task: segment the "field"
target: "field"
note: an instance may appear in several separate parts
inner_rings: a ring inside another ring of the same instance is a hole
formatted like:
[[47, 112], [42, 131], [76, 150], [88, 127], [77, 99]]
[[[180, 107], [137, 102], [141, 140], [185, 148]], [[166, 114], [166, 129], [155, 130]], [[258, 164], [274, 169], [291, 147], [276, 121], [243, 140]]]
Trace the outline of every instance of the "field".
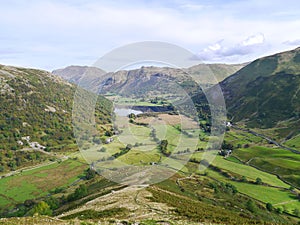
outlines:
[[213, 165], [241, 176], [245, 176], [248, 180], [253, 181], [257, 180], [256, 179], [256, 178], [260, 178], [266, 183], [270, 185], [275, 186], [286, 188], [289, 188], [290, 186], [279, 179], [274, 175], [264, 172], [249, 166], [243, 164], [232, 162], [223, 158], [219, 156], [217, 156], [213, 162]]
[[296, 149], [300, 149], [300, 135], [298, 135], [293, 138], [285, 142], [283, 143], [288, 146]]
[[300, 188], [300, 165], [299, 163], [300, 159], [300, 155], [291, 152], [283, 149], [278, 148], [274, 148], [259, 146], [254, 146], [247, 148], [241, 148], [234, 152], [234, 156], [238, 157], [242, 161], [248, 164], [256, 167], [262, 170], [270, 173], [279, 175], [283, 180], [292, 184]]
[[[208, 176], [219, 181], [226, 182], [230, 183], [237, 187], [238, 191], [259, 201], [266, 203], [270, 203], [277, 207], [281, 208], [291, 213], [295, 209], [300, 209], [300, 202], [296, 198], [296, 194], [289, 191], [290, 185], [286, 183], [281, 180], [275, 175], [265, 172], [255, 168], [248, 165], [243, 164], [239, 161], [232, 161], [218, 155], [215, 155], [215, 158], [211, 165], [214, 167], [210, 167], [204, 172], [207, 172]], [[199, 152], [193, 154], [192, 158], [199, 160], [203, 159], [203, 153]], [[256, 178], [260, 178], [265, 185], [259, 185], [255, 184]], [[239, 180], [243, 178], [247, 182], [238, 181], [234, 181], [231, 176]], [[221, 171], [215, 171], [215, 167], [219, 168]], [[225, 173], [231, 177], [222, 175]]]
[[58, 162], [50, 165], [27, 171], [21, 173], [17, 175], [7, 177], [0, 179], [0, 191], [1, 195], [0, 208], [7, 207], [13, 203], [21, 203], [28, 199], [35, 199], [46, 195], [52, 190], [58, 187], [68, 186], [78, 179], [83, 175], [83, 172], [88, 166], [84, 163], [70, 159], [59, 163]]
[[237, 188], [239, 192], [251, 197], [266, 204], [267, 203], [271, 203], [274, 207], [283, 209], [290, 213], [295, 209], [300, 209], [300, 204], [295, 195], [293, 195], [290, 191], [279, 188], [270, 187], [262, 185], [251, 184], [242, 182], [233, 181], [212, 170], [208, 169], [208, 176], [218, 180], [221, 181], [230, 183], [237, 187]]
[[154, 123], [159, 124], [159, 122], [163, 122], [164, 124], [173, 126], [178, 125], [180, 125], [182, 129], [195, 129], [199, 128], [199, 127], [198, 123], [191, 119], [185, 116], [181, 115], [171, 115], [166, 113], [164, 114], [158, 114], [157, 117], [140, 117], [136, 118], [136, 122], [146, 123], [148, 124], [152, 124]]
[[[221, 169], [221, 171], [236, 177], [237, 178], [245, 177], [247, 180], [247, 182], [242, 182], [234, 181], [231, 179], [222, 175], [220, 172], [217, 172], [210, 168], [205, 171], [208, 172], [208, 176], [223, 182], [227, 182], [231, 183], [237, 187], [239, 192], [245, 194], [265, 203], [269, 202], [279, 207], [284, 207], [290, 212], [296, 208], [300, 209], [300, 204], [298, 200], [295, 200], [296, 196], [287, 190], [290, 186], [279, 179], [274, 175], [259, 170], [250, 166], [235, 162], [230, 161], [220, 156], [216, 156], [215, 160], [212, 163], [212, 165]], [[260, 178], [266, 185], [259, 185], [253, 184], [255, 182], [256, 178]], [[197, 153], [193, 155], [193, 158], [202, 159], [204, 153]], [[252, 181], [253, 183], [247, 183]]]
[[[195, 127], [195, 122], [190, 124], [188, 118], [184, 118], [185, 124], [185, 133], [182, 133], [178, 128], [180, 120], [177, 115], [173, 115], [159, 114], [158, 117], [137, 118], [134, 123], [129, 123], [129, 118], [118, 116], [115, 123], [118, 127], [121, 133], [112, 137], [113, 141], [107, 144], [103, 144], [102, 146], [106, 151], [99, 151], [99, 147], [94, 147], [82, 152], [86, 159], [91, 162], [94, 161], [103, 161], [99, 163], [103, 165], [107, 164], [107, 160], [101, 160], [106, 159], [115, 154], [123, 151], [127, 146], [131, 145], [130, 150], [125, 154], [118, 155], [118, 161], [121, 162], [134, 165], [148, 165], [152, 162], [158, 163], [160, 160], [166, 158], [160, 153], [158, 140], [168, 140], [168, 150], [174, 154], [189, 150], [189, 151], [193, 151], [201, 144], [198, 139], [199, 131]], [[137, 125], [143, 122], [143, 124], [147, 123], [149, 125]], [[186, 127], [189, 123], [191, 127]], [[153, 132], [155, 133], [155, 137], [153, 136]]]
[[122, 97], [114, 95], [106, 95], [106, 99], [107, 98], [116, 104], [126, 106], [132, 106], [136, 105], [143, 106], [157, 106], [160, 104], [155, 104], [148, 101], [146, 101], [142, 99], [135, 99], [124, 97]]

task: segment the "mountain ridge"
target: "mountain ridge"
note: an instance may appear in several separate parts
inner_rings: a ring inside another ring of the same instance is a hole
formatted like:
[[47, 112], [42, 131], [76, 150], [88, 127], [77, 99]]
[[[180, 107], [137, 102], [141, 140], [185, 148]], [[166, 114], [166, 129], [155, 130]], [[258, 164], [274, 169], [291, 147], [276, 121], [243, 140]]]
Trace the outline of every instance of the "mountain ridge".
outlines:
[[[202, 80], [206, 83], [211, 82], [216, 83], [216, 79], [218, 81], [224, 80], [222, 79], [232, 74], [246, 65], [247, 63], [242, 64], [201, 64], [193, 66], [189, 68], [182, 68], [182, 69], [166, 67], [162, 67], [148, 66], [130, 70], [123, 70], [115, 72], [107, 72], [105, 77], [114, 76], [120, 75], [121, 77], [125, 74], [129, 75], [140, 71], [142, 75], [144, 71], [151, 74], [151, 69], [155, 73], [164, 73], [176, 77], [177, 75], [181, 76], [184, 72], [192, 76], [204, 76], [206, 73], [213, 74], [214, 78], [210, 80]], [[53, 70], [52, 73], [61, 77], [76, 84], [79, 84], [80, 80], [84, 75], [95, 82], [100, 78], [103, 77], [105, 72], [99, 68], [86, 66], [69, 66], [61, 69]], [[85, 75], [86, 72], [89, 73]]]

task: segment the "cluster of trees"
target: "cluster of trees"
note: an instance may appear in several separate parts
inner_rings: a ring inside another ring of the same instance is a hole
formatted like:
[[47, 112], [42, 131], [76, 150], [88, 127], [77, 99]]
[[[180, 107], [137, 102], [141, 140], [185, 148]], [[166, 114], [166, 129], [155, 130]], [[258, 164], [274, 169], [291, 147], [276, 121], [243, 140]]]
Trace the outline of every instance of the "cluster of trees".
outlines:
[[152, 141], [159, 142], [159, 138], [157, 137], [156, 130], [153, 128], [150, 133], [150, 137], [154, 140]]
[[66, 201], [69, 202], [79, 199], [88, 195], [88, 193], [87, 186], [83, 184], [82, 184], [77, 188], [76, 187], [75, 192], [67, 196]]
[[0, 150], [0, 172], [11, 171], [13, 171], [17, 169], [25, 166], [32, 165], [32, 164], [46, 160], [49, 157], [39, 152], [16, 151], [12, 150]]
[[150, 99], [150, 103], [155, 104], [167, 104], [166, 100], [165, 102], [163, 98], [156, 97], [152, 99]]
[[200, 128], [206, 133], [210, 133], [211, 131], [211, 124], [207, 119], [205, 123], [200, 123]]
[[107, 159], [109, 160], [112, 159], [117, 158], [125, 154], [131, 150], [133, 146], [130, 144], [126, 144], [128, 145], [124, 148], [122, 148], [121, 147], [120, 152], [118, 152], [112, 155], [111, 158]]
[[234, 146], [230, 143], [225, 140], [224, 140], [221, 147], [223, 150], [233, 150], [234, 148]]
[[50, 215], [48, 216], [52, 215], [52, 210], [50, 206], [46, 202], [42, 201], [38, 203], [28, 212], [29, 213], [27, 214], [32, 216], [36, 214], [41, 215]]
[[179, 154], [190, 153], [191, 152], [190, 148], [188, 148], [182, 151], [178, 151], [177, 153]]
[[255, 184], [259, 185], [263, 185], [264, 184], [261, 178], [257, 177], [255, 181], [250, 181], [244, 176], [242, 176], [238, 181], [242, 182]]
[[251, 199], [249, 199], [246, 203], [245, 205], [246, 209], [253, 213], [257, 212], [258, 208], [255, 202]]
[[235, 194], [238, 192], [237, 188], [233, 185], [229, 183], [225, 183], [221, 182], [220, 183], [214, 182], [209, 184], [212, 189], [214, 189], [215, 194], [216, 193], [220, 193], [220, 192], [234, 195]]
[[169, 155], [170, 157], [171, 153], [168, 149], [168, 140], [161, 140], [161, 141], [159, 145], [160, 152], [164, 155], [168, 157]]
[[96, 171], [93, 169], [89, 168], [86, 172], [85, 174], [85, 178], [88, 180], [90, 180], [94, 178], [95, 178], [96, 174]]

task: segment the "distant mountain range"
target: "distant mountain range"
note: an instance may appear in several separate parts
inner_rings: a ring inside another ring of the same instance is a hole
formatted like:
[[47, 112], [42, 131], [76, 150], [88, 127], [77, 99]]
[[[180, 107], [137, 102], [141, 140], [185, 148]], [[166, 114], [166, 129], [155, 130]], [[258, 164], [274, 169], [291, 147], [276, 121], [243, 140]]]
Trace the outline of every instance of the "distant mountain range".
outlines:
[[185, 69], [179, 69], [164, 67], [144, 67], [137, 69], [127, 71], [123, 70], [121, 71], [105, 73], [103, 70], [94, 67], [80, 66], [70, 66], [65, 68], [52, 71], [52, 73], [61, 77], [66, 80], [76, 84], [80, 84], [80, 82], [85, 82], [90, 81], [95, 86], [101, 87], [101, 93], [116, 92], [119, 94], [131, 94], [141, 87], [146, 87], [156, 89], [158, 81], [161, 84], [162, 79], [172, 81], [176, 80], [179, 84], [186, 83], [193, 80], [191, 78], [196, 76], [201, 78], [201, 82], [207, 84], [214, 84], [221, 81], [246, 65], [247, 64], [201, 64]]
[[[102, 70], [93, 67], [90, 82], [99, 87], [101, 93], [108, 93], [113, 92], [127, 96], [134, 95], [141, 97], [146, 93], [153, 95], [157, 92], [164, 94], [172, 92], [179, 92], [169, 83], [176, 82], [186, 91], [192, 96], [194, 101], [199, 105], [203, 105], [206, 100], [198, 85], [193, 78], [201, 78], [202, 87], [208, 87], [219, 82], [223, 91], [228, 111], [229, 119], [235, 122], [241, 122], [252, 128], [270, 128], [274, 127], [278, 128], [277, 133], [285, 136], [298, 133], [300, 111], [300, 92], [299, 88], [300, 84], [300, 48], [258, 59], [250, 63], [231, 65], [221, 64], [197, 65], [190, 68], [184, 69], [149, 67], [143, 67], [139, 69], [127, 71], [119, 71], [115, 73], [108, 73], [104, 75]], [[63, 69], [53, 71], [53, 73], [58, 75], [70, 81], [78, 84], [78, 82], [88, 67], [71, 66]]]
[[[241, 64], [200, 64], [182, 70], [190, 74], [197, 75], [202, 75], [208, 71], [214, 74], [215, 78], [219, 81], [223, 80], [227, 77], [233, 74], [248, 64], [246, 63]], [[91, 77], [95, 78], [103, 76], [106, 72], [100, 68], [87, 66], [79, 66], [73, 65], [60, 69], [52, 70], [52, 74], [57, 75], [68, 81], [73, 83], [78, 84], [80, 80], [85, 75], [88, 71]], [[173, 70], [178, 72], [178, 69], [174, 69], [165, 67], [164, 68], [158, 67], [148, 67], [154, 70], [159, 70], [171, 73], [172, 69]], [[133, 71], [139, 71], [138, 70], [130, 70]], [[109, 73], [112, 74], [114, 73]]]

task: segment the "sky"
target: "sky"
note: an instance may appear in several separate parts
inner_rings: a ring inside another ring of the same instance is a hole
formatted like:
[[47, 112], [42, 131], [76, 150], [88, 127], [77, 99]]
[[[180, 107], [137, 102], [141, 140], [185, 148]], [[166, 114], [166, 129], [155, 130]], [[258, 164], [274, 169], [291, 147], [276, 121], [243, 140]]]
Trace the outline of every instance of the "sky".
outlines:
[[160, 41], [178, 45], [194, 53], [196, 58], [208, 63], [235, 63], [248, 62], [260, 57], [287, 50], [293, 49], [300, 46], [300, 1], [296, 0], [264, 0], [227, 0], [194, 0], [149, 0], [132, 1], [70, 0], [0, 0], [0, 64], [37, 68], [51, 70], [72, 65], [92, 65], [100, 57], [118, 47], [136, 42], [147, 41]]

